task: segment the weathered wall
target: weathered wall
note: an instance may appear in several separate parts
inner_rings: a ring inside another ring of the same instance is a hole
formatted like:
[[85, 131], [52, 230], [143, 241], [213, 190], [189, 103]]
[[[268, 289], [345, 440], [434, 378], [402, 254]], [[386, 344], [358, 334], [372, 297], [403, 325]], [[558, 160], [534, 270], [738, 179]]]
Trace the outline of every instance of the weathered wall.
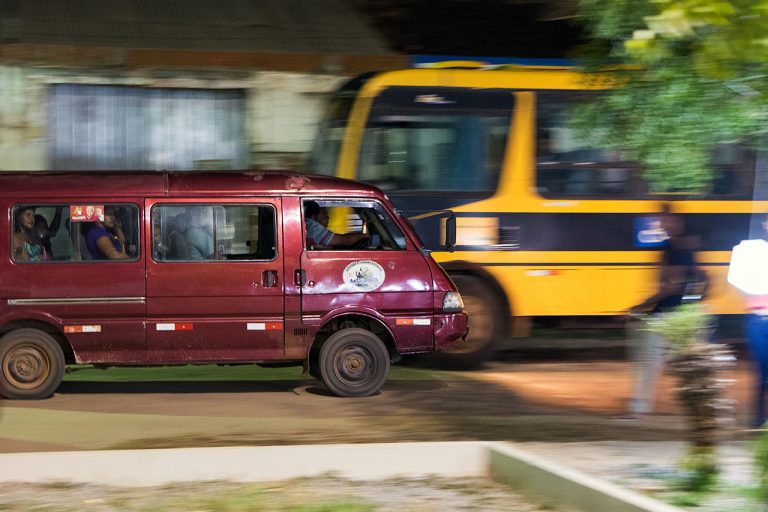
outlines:
[[47, 85], [54, 83], [78, 83], [151, 87], [208, 88], [246, 89], [246, 143], [250, 150], [250, 165], [257, 167], [295, 167], [300, 165], [312, 145], [317, 123], [329, 95], [345, 78], [340, 76], [283, 72], [233, 71], [163, 71], [155, 69], [124, 71], [112, 71], [108, 69], [61, 69], [37, 67], [0, 66], [0, 170], [42, 170], [51, 168], [47, 132]]
[[0, 170], [37, 170], [47, 168], [47, 147], [45, 135], [46, 110], [45, 85], [30, 75], [30, 71], [21, 68], [0, 66]]

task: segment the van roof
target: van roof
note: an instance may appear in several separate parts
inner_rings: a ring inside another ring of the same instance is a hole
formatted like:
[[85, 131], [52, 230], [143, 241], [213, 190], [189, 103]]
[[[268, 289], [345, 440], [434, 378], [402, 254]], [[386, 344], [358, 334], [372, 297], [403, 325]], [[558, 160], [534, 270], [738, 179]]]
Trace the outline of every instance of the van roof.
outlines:
[[0, 172], [0, 197], [33, 197], [37, 199], [73, 197], [122, 197], [145, 196], [163, 197], [192, 196], [200, 197], [221, 195], [246, 196], [256, 193], [263, 194], [285, 194], [312, 195], [316, 194], [382, 196], [381, 192], [375, 187], [350, 180], [319, 175], [292, 172], [251, 170], [247, 171], [180, 171], [176, 172], [160, 171], [46, 171], [24, 172]]

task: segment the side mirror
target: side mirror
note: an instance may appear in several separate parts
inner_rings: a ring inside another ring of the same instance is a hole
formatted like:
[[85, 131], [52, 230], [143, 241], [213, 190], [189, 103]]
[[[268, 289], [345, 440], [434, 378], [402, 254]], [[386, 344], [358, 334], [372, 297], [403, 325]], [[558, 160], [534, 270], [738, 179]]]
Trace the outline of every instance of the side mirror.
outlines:
[[446, 220], [445, 225], [445, 244], [447, 252], [454, 252], [456, 244], [456, 217], [453, 211], [450, 211], [450, 213]]
[[427, 249], [431, 251], [443, 251], [454, 252], [457, 240], [457, 225], [455, 213], [451, 210], [415, 210], [404, 212], [411, 227], [415, 230]]

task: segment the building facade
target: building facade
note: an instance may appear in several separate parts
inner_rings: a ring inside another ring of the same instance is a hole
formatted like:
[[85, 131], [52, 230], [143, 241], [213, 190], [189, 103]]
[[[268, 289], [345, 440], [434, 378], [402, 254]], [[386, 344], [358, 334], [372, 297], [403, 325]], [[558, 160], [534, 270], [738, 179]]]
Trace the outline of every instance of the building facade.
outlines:
[[391, 69], [408, 65], [405, 57], [387, 51], [376, 35], [356, 13], [339, 0], [322, 0], [317, 2], [237, 1], [219, 2], [163, 0], [155, 2], [106, 0], [97, 4], [85, 0], [53, 1], [0, 2], [0, 170], [137, 169], [167, 169], [300, 168], [312, 145], [317, 123], [329, 94], [346, 78], [371, 69]]

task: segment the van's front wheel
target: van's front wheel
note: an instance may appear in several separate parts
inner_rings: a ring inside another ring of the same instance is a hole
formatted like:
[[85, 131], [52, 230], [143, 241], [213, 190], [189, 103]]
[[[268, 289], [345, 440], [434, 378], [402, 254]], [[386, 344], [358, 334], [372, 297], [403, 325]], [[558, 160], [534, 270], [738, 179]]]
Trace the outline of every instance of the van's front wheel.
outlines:
[[370, 396], [377, 393], [381, 388], [386, 380], [390, 364], [389, 354], [383, 342], [375, 335], [369, 331], [359, 328], [347, 328], [339, 331], [330, 336], [322, 346], [319, 357], [320, 372], [323, 381], [334, 394], [344, 397], [355, 397]]
[[63, 378], [65, 367], [65, 361], [63, 353], [57, 342], [48, 334], [36, 329], [26, 328], [12, 331], [0, 338], [0, 393], [3, 397], [11, 399], [41, 399], [50, 396], [59, 386]]

